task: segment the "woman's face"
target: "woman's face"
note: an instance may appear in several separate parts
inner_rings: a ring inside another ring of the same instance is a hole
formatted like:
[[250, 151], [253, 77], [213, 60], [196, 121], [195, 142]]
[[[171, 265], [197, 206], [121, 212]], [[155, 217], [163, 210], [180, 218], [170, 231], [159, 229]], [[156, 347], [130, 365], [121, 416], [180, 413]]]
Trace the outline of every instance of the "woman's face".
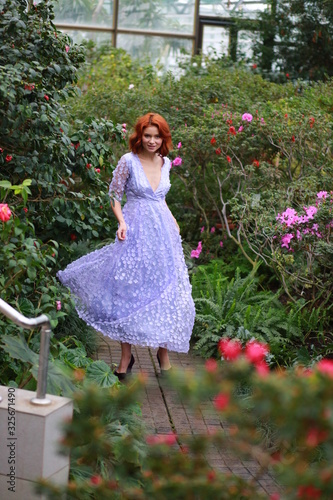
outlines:
[[156, 126], [149, 126], [144, 128], [142, 138], [142, 146], [144, 150], [150, 153], [156, 153], [162, 145], [163, 141], [163, 140], [160, 136], [158, 127]]

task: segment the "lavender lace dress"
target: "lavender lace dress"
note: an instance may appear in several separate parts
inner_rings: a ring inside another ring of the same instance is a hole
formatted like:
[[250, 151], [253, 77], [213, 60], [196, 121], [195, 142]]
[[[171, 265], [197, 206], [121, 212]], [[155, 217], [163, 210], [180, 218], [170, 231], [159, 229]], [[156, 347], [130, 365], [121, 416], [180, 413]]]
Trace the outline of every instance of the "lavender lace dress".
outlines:
[[126, 153], [120, 160], [114, 171], [109, 193], [120, 202], [125, 191], [128, 199], [122, 210], [127, 227], [126, 239], [120, 242], [116, 236], [116, 241], [73, 262], [63, 271], [58, 271], [58, 276], [62, 283], [70, 288], [75, 298], [78, 313], [82, 319], [99, 331], [113, 339], [136, 345], [155, 347], [165, 347], [172, 351], [187, 352], [194, 321], [195, 311], [179, 233], [170, 211], [165, 202], [165, 196], [170, 188], [169, 174], [171, 166], [170, 160], [165, 156], [161, 172], [160, 184], [154, 192], [146, 176], [138, 156], [132, 153]]

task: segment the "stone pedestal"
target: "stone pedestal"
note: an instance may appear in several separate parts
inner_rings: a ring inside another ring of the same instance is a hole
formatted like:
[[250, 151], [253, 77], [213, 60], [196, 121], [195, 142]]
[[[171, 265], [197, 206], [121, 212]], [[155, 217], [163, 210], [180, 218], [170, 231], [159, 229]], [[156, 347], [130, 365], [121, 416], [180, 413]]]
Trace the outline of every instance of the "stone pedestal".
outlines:
[[69, 456], [59, 455], [59, 442], [62, 437], [62, 422], [72, 418], [73, 408], [72, 399], [48, 395], [52, 402], [47, 406], [39, 406], [31, 404], [30, 400], [36, 396], [34, 392], [0, 386], [0, 396], [2, 400], [0, 404], [0, 498], [6, 500], [40, 500], [44, 497], [35, 493], [34, 482], [41, 478], [46, 478], [57, 484], [67, 484], [69, 469]]

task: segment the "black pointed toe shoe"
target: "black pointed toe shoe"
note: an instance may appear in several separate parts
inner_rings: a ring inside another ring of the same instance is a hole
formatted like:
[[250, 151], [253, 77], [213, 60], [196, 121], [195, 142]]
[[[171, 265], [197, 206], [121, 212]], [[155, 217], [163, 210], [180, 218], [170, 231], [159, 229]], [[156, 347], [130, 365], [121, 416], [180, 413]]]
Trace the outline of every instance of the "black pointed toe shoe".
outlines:
[[128, 365], [126, 373], [118, 373], [116, 370], [113, 372], [116, 377], [120, 380], [118, 381], [125, 381], [129, 374], [130, 376], [132, 369], [132, 368], [135, 362], [135, 358], [134, 357], [132, 353], [131, 358], [129, 365]]

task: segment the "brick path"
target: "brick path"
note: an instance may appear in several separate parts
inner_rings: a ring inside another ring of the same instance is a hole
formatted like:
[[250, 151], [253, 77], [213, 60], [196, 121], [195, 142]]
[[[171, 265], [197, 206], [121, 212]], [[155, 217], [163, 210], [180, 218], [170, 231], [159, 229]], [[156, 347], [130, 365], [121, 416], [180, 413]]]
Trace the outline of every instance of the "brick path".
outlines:
[[[179, 402], [176, 392], [169, 387], [158, 377], [159, 371], [155, 349], [145, 348], [133, 346], [132, 351], [135, 358], [133, 373], [145, 372], [148, 376], [148, 380], [142, 406], [142, 414], [149, 432], [159, 434], [167, 434], [175, 431], [178, 435], [208, 433], [223, 428], [227, 433], [228, 429], [227, 424], [218, 418], [211, 402], [202, 405], [200, 414], [194, 412]], [[260, 479], [256, 480], [256, 475], [260, 469], [260, 465], [254, 460], [247, 461], [238, 459], [226, 451], [222, 451], [213, 447], [204, 455], [209, 464], [215, 469], [222, 472], [230, 472], [246, 479], [255, 479], [258, 484], [258, 488], [262, 493], [266, 493], [268, 498], [270, 494], [276, 492], [278, 487], [273, 478], [268, 474], [260, 475]], [[102, 336], [96, 358], [103, 360], [109, 365], [118, 364], [121, 352], [120, 344]], [[169, 357], [172, 365], [181, 368], [185, 368], [201, 365], [205, 362], [200, 358], [190, 354], [182, 354], [170, 352]]]

